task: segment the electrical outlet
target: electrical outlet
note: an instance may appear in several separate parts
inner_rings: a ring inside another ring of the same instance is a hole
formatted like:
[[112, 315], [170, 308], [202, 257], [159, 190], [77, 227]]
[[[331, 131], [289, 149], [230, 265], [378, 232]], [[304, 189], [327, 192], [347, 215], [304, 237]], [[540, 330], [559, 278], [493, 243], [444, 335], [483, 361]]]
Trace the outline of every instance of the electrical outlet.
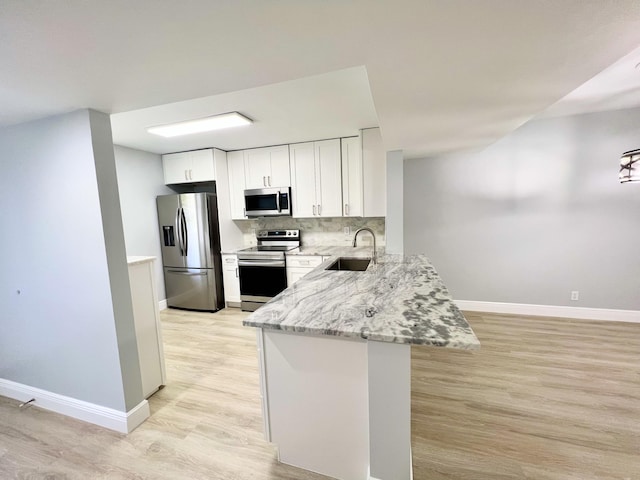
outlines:
[[345, 226], [343, 230], [345, 235], [350, 235], [351, 231], [349, 230], [351, 230], [349, 226]]
[[579, 299], [579, 291], [571, 291], [571, 295], [570, 297], [572, 301], [578, 301]]

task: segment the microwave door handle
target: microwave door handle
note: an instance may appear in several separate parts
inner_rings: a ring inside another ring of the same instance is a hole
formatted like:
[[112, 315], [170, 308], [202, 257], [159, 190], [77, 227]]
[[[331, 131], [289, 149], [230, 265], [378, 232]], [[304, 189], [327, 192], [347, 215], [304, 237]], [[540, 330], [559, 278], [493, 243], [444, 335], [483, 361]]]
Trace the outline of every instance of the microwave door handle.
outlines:
[[281, 208], [280, 199], [281, 193], [279, 190], [276, 194], [276, 208], [279, 214], [280, 212], [281, 214]]

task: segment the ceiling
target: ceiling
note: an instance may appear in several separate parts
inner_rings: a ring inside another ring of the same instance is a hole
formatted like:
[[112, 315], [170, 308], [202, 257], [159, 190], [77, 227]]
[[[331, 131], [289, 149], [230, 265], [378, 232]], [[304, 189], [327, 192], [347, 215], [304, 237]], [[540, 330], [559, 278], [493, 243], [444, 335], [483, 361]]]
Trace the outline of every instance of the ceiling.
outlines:
[[640, 107], [640, 46], [575, 89], [543, 112], [540, 117], [563, 116], [602, 111], [623, 109], [627, 108]]
[[[189, 150], [214, 146], [226, 151], [256, 147], [358, 135], [360, 129], [364, 127], [376, 127], [378, 123], [365, 68], [361, 66], [330, 73], [239, 91], [115, 114], [111, 117], [114, 143], [156, 153], [164, 153]], [[166, 139], [146, 132], [146, 127], [184, 120], [202, 118], [212, 114], [238, 111], [252, 119], [254, 123], [247, 127], [227, 129]]]
[[[304, 82], [315, 83], [364, 65], [377, 120], [387, 150], [403, 149], [406, 159], [491, 144], [530, 119], [640, 45], [640, 3], [636, 0], [400, 0], [396, 1], [332, 0], [305, 3], [298, 0], [190, 0], [183, 2], [136, 0], [42, 2], [38, 0], [3, 0], [0, 14], [0, 127], [86, 107], [117, 114], [176, 102], [176, 116], [188, 113], [183, 107], [204, 108], [184, 101], [203, 98], [214, 106], [227, 100], [219, 95], [233, 93], [240, 99], [256, 95], [255, 88], [269, 86], [282, 94], [278, 83], [292, 81], [298, 99], [304, 97]], [[358, 121], [370, 122], [371, 110], [354, 112], [354, 120], [340, 118], [340, 108], [353, 108], [334, 99], [341, 94], [332, 92], [325, 98], [305, 100], [324, 113], [309, 121], [315, 124], [343, 121], [348, 130]], [[242, 141], [228, 137], [229, 145], [257, 145], [267, 133], [257, 128]], [[145, 123], [150, 117], [156, 125], [170, 119], [170, 107], [157, 108], [157, 122], [143, 111], [134, 113]], [[182, 150], [159, 142], [154, 151]], [[330, 101], [337, 111], [333, 116], [325, 103]], [[266, 96], [258, 103], [268, 111]], [[252, 111], [234, 107], [252, 118]], [[287, 122], [296, 122], [299, 116], [289, 116]], [[369, 94], [362, 91], [360, 102]]]

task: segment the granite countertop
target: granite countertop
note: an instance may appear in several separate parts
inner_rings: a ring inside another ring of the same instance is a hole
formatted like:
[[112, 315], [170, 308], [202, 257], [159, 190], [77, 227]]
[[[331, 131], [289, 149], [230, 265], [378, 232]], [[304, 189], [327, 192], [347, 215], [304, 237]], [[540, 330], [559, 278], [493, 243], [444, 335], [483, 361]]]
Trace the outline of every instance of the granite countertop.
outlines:
[[378, 256], [378, 264], [371, 263], [365, 272], [323, 270], [339, 255], [354, 257], [370, 257], [371, 248], [331, 247], [335, 249], [333, 258], [328, 260], [252, 314], [242, 324], [248, 326], [314, 335], [340, 336], [387, 342], [437, 346], [464, 349], [478, 349], [480, 344], [473, 331], [451, 297], [434, 268], [425, 255], [406, 255], [383, 254]]

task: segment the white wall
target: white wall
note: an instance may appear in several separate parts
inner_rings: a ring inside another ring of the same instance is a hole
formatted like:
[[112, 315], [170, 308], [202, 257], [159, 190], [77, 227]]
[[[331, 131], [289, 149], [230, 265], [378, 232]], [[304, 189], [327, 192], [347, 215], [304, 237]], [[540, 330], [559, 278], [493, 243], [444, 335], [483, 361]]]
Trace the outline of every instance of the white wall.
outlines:
[[386, 240], [386, 252], [394, 254], [403, 254], [403, 249], [404, 226], [403, 224], [404, 218], [403, 191], [404, 187], [403, 170], [403, 155], [402, 151], [390, 151], [386, 153], [387, 190], [386, 201], [386, 228], [385, 232]]
[[156, 274], [156, 284], [158, 288], [158, 300], [166, 300], [156, 202], [156, 196], [176, 193], [164, 185], [164, 181], [161, 156], [156, 154], [115, 145], [114, 148], [123, 225], [127, 256], [156, 256], [157, 260], [154, 266]]
[[0, 304], [3, 310], [0, 325], [0, 378], [122, 411], [143, 399], [135, 341], [130, 336], [133, 326], [133, 319], [122, 236], [112, 151], [108, 116], [82, 109], [76, 112], [16, 126], [0, 129], [0, 206], [0, 223], [2, 230], [0, 237]]
[[[640, 221], [640, 184], [619, 184], [617, 177], [621, 152], [640, 147], [640, 108], [618, 111], [539, 120], [527, 124], [482, 152], [406, 161], [404, 169], [405, 253], [427, 253], [456, 300], [467, 300], [632, 310], [640, 310]], [[580, 291], [580, 301], [570, 301], [571, 290]]]

